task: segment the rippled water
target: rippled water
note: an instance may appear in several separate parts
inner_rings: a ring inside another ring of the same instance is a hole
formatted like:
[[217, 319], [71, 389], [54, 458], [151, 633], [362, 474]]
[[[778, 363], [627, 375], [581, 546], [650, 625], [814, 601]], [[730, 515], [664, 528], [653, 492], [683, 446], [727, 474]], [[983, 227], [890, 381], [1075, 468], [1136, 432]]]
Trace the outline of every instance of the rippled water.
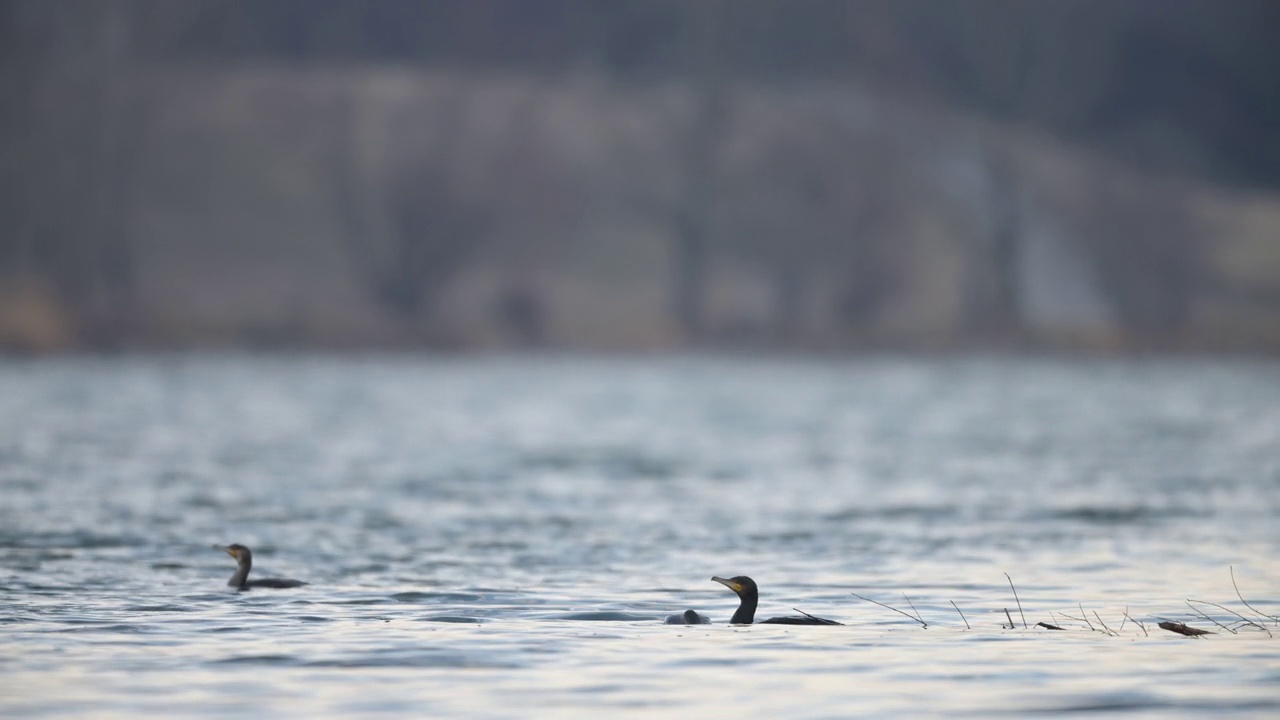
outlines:
[[[1186, 598], [1215, 602], [1248, 615], [1231, 585], [1230, 566], [1247, 600], [1263, 612], [1280, 615], [1280, 363], [1233, 361], [880, 360], [284, 358], [229, 356], [0, 362], [0, 716], [465, 715], [471, 717], [645, 715], [722, 717], [987, 716], [1090, 712], [1152, 717], [1280, 714], [1280, 626], [1234, 628], [1228, 611], [1200, 606], [1234, 635], [1191, 613]], [[726, 626], [737, 600], [709, 577], [751, 574], [762, 586], [761, 615], [787, 614], [793, 607], [848, 623], [848, 627]], [[304, 588], [236, 593], [224, 585], [235, 564], [210, 546], [233, 541], [255, 549], [255, 573], [308, 579]], [[1185, 639], [1153, 626], [1164, 618], [1219, 631], [1204, 639]], [[666, 626], [660, 619], [691, 606], [713, 617], [711, 626]], [[1013, 578], [1027, 623], [1058, 622], [1066, 632], [1025, 629], [1005, 573]], [[929, 627], [852, 596], [853, 592], [921, 616]]]

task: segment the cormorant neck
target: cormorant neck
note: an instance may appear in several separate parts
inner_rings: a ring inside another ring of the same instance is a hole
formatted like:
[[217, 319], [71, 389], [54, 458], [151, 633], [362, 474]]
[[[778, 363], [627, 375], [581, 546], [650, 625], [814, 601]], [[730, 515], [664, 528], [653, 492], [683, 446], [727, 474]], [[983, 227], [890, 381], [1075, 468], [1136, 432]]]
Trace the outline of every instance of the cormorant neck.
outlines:
[[754, 616], [758, 602], [758, 596], [753, 594], [741, 596], [741, 602], [739, 607], [730, 620], [730, 624], [753, 624]]
[[238, 587], [242, 588], [246, 586], [249, 572], [251, 568], [251, 559], [245, 559], [239, 561], [238, 569], [228, 581], [228, 586]]

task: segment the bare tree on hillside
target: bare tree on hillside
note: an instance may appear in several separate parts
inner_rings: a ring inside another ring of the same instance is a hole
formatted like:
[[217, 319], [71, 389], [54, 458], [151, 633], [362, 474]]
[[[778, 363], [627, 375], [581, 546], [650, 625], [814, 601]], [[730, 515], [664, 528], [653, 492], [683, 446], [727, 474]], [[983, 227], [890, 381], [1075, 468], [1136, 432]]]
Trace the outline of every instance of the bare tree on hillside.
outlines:
[[361, 282], [374, 302], [411, 327], [428, 317], [444, 288], [475, 252], [491, 228], [491, 214], [462, 192], [448, 152], [461, 136], [468, 108], [460, 94], [440, 102], [445, 114], [427, 154], [404, 157], [377, 183], [362, 164], [356, 99], [344, 94], [335, 100], [335, 135], [330, 160], [335, 192], [335, 208], [341, 223], [348, 254]]
[[674, 216], [674, 312], [687, 337], [696, 340], [704, 333], [703, 309], [712, 230], [712, 206], [715, 202], [719, 149], [728, 119], [727, 81], [723, 47], [727, 15], [723, 0], [705, 0], [694, 5], [686, 20], [682, 33], [685, 58], [690, 64], [690, 82], [694, 89], [693, 114], [682, 144], [683, 172], [685, 187]]
[[1024, 331], [1021, 301], [1021, 261], [1024, 245], [1025, 224], [1022, 193], [1016, 168], [1005, 150], [988, 144], [983, 146], [981, 164], [984, 171], [985, 235], [978, 238], [968, 253], [973, 270], [970, 275], [967, 308], [967, 329], [985, 337], [1016, 339]]
[[535, 342], [541, 337], [542, 305], [535, 270], [546, 242], [573, 232], [575, 187], [547, 150], [538, 120], [540, 92], [523, 91], [502, 114], [506, 124], [484, 142], [468, 142], [468, 129], [478, 111], [473, 88], [459, 81], [444, 96], [433, 98], [429, 107], [406, 111], [407, 126], [393, 130], [393, 141], [403, 156], [390, 158], [387, 167], [373, 174], [361, 164], [358, 106], [348, 94], [338, 100], [332, 171], [338, 212], [351, 261], [370, 297], [399, 320], [412, 326], [431, 323], [433, 310], [453, 280], [501, 236], [511, 236], [514, 246], [506, 249], [512, 265], [494, 319], [510, 327], [520, 342]]
[[872, 327], [877, 316], [893, 295], [901, 291], [904, 272], [902, 238], [893, 232], [903, 204], [912, 202], [904, 176], [911, 172], [904, 152], [890, 138], [873, 135], [868, 137], [850, 138], [842, 144], [851, 149], [840, 161], [842, 178], [837, 199], [839, 228], [832, 236], [836, 242], [830, 256], [841, 272], [840, 292], [834, 310], [838, 321], [851, 330], [865, 331]]
[[[764, 117], [743, 121], [744, 132], [735, 139], [735, 159], [743, 164], [727, 168], [721, 200], [725, 225], [734, 241], [725, 247], [756, 265], [770, 281], [773, 293], [772, 336], [781, 343], [800, 343], [819, 310], [833, 313], [840, 326], [860, 329], [867, 326], [896, 285], [896, 269], [885, 231], [893, 217], [902, 191], [898, 177], [901, 158], [890, 139], [868, 136], [829, 117], [825, 108], [791, 108], [792, 122], [776, 123], [769, 118], [777, 109], [766, 109]], [[836, 287], [835, 307], [817, 309], [815, 290], [828, 281]]]
[[76, 319], [81, 341], [94, 346], [115, 344], [133, 309], [135, 276], [130, 221], [150, 112], [147, 94], [131, 82], [134, 69], [131, 53], [145, 8], [134, 2], [87, 4], [77, 13], [51, 12], [36, 5], [12, 10], [33, 14], [27, 20], [43, 34], [43, 41], [9, 49], [24, 59], [24, 70], [9, 75], [9, 100], [4, 110], [9, 161], [4, 171], [5, 197], [12, 206], [4, 219], [9, 261], [44, 278]]
[[1192, 303], [1201, 283], [1201, 261], [1197, 250], [1198, 224], [1186, 198], [1177, 187], [1155, 181], [1139, 182], [1112, 174], [1099, 180], [1092, 189], [1092, 201], [1082, 236], [1087, 255], [1091, 260], [1103, 291], [1126, 330], [1134, 339], [1164, 341], [1176, 339], [1190, 320]]

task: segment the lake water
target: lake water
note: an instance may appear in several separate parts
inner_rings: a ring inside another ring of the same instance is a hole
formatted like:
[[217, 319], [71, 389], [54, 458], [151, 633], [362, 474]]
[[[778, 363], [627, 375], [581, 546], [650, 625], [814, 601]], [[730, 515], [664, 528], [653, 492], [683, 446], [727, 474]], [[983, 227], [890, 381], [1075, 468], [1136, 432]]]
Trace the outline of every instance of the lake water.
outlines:
[[[1252, 617], [1232, 589], [1231, 568], [1246, 600], [1265, 613], [1280, 615], [1280, 362], [1197, 360], [1068, 361], [989, 359], [521, 358], [158, 357], [0, 361], [0, 714], [6, 717], [647, 716], [744, 718], [1118, 714], [1127, 717], [1274, 717], [1280, 713], [1280, 626], [1235, 626], [1229, 611], [1200, 606], [1235, 635], [1192, 613], [1186, 599], [1214, 602]], [[710, 576], [754, 576], [765, 617], [801, 610], [847, 623], [847, 627], [727, 626], [737, 599]], [[255, 575], [304, 578], [307, 588], [236, 593], [225, 585], [235, 564], [211, 545], [235, 541], [255, 549]], [[710, 626], [664, 626], [662, 618], [689, 607], [712, 616]], [[1155, 628], [1162, 618], [1218, 631], [1196, 640]], [[920, 615], [929, 627], [852, 596], [852, 592]], [[1057, 622], [1065, 632], [1022, 626]]]

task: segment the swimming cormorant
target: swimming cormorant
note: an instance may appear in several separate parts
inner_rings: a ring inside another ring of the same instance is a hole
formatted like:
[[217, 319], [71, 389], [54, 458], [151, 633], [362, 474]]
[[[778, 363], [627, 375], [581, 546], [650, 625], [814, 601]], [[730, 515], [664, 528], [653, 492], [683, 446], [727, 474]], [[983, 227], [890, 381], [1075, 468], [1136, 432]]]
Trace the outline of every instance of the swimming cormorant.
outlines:
[[665, 624], [687, 625], [710, 624], [711, 622], [710, 618], [695, 611], [690, 609], [681, 613], [668, 616], [665, 621]]
[[248, 547], [238, 544], [233, 544], [228, 546], [215, 545], [214, 548], [225, 552], [237, 560], [238, 569], [229, 580], [227, 584], [240, 590], [245, 590], [253, 588], [294, 588], [308, 584], [295, 579], [278, 578], [268, 578], [256, 579], [251, 581], [247, 579], [252, 565], [252, 553]]
[[739, 607], [730, 620], [730, 624], [779, 624], [802, 625], [842, 625], [842, 623], [809, 615], [776, 617], [758, 621], [753, 620], [758, 602], [758, 589], [756, 583], [748, 576], [738, 576], [728, 579], [716, 576], [711, 580], [721, 583], [735, 592], [741, 600]]

